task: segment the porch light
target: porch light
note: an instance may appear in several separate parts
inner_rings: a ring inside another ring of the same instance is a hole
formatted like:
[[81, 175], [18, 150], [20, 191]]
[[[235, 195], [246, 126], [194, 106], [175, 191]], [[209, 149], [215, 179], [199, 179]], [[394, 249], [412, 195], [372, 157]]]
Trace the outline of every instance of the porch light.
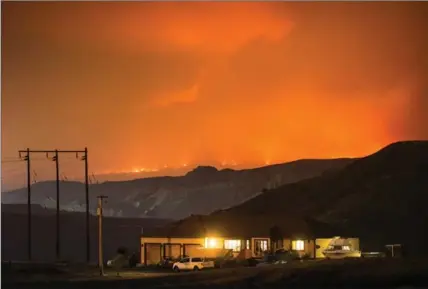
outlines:
[[215, 238], [205, 238], [205, 248], [216, 248], [218, 243], [217, 239]]

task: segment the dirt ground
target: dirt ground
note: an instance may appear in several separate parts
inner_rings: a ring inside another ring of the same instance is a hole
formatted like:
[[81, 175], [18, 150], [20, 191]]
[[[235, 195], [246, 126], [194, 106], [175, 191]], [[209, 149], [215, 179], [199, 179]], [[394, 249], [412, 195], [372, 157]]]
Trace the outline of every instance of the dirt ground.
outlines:
[[152, 272], [140, 270], [133, 270], [123, 271], [120, 277], [116, 277], [114, 272], [106, 269], [107, 277], [101, 277], [95, 268], [79, 271], [65, 271], [54, 274], [38, 274], [26, 272], [17, 273], [9, 272], [2, 272], [2, 288], [24, 288], [104, 288], [215, 288], [329, 288], [386, 288], [411, 287], [428, 288], [428, 260], [380, 259], [361, 259], [359, 260], [333, 261], [318, 261], [296, 262], [283, 265], [270, 265], [261, 267], [220, 269], [200, 272], [174, 273], [168, 271], [158, 272]]

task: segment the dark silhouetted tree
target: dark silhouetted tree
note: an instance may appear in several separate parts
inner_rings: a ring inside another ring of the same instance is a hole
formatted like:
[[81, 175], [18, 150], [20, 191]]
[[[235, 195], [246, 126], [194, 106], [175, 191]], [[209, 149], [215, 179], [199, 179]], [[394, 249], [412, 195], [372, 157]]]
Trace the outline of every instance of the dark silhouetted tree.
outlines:
[[271, 244], [271, 251], [273, 252], [278, 249], [281, 248], [282, 248], [283, 242], [283, 236], [281, 230], [278, 226], [274, 225], [275, 226], [271, 227], [269, 231]]

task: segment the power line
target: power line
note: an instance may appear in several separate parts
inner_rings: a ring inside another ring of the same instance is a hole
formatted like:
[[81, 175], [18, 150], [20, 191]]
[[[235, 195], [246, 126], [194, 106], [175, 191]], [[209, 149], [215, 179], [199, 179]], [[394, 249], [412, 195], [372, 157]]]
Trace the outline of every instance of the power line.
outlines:
[[92, 171], [90, 178], [89, 177], [90, 184], [99, 184], [99, 182], [95, 176], [95, 175]]
[[21, 163], [24, 161], [20, 160], [2, 160], [1, 163], [12, 163], [21, 162]]
[[[25, 160], [23, 159], [11, 159], [9, 160], [2, 160], [1, 163], [16, 163], [21, 162], [19, 163], [24, 163]], [[46, 161], [46, 159], [44, 158], [32, 158], [31, 161]]]
[[37, 183], [37, 175], [36, 170], [33, 170], [32, 172], [33, 180], [33, 184]]
[[65, 173], [62, 172], [61, 175], [61, 181], [68, 181], [68, 179]]
[[3, 160], [19, 160], [21, 159], [15, 156], [11, 157], [13, 156], [3, 156]]

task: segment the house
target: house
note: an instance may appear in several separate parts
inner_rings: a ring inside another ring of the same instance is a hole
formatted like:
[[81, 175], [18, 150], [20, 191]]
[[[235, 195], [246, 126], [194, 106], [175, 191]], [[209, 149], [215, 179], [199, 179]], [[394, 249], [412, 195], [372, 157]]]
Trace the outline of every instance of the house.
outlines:
[[[152, 265], [156, 264], [165, 257], [171, 257], [175, 258], [185, 254], [191, 256], [198, 253], [199, 247], [231, 249], [236, 256], [242, 249], [249, 249], [254, 257], [262, 257], [267, 250], [284, 248], [297, 251], [301, 257], [305, 255], [310, 258], [324, 258], [322, 252], [328, 245], [333, 236], [339, 235], [331, 233], [333, 229], [324, 224], [312, 221], [271, 216], [232, 216], [228, 214], [216, 214], [209, 216], [192, 216], [164, 227], [144, 232], [141, 236], [141, 263], [145, 265]], [[353, 241], [358, 250], [359, 240], [353, 237]], [[271, 228], [276, 228], [276, 234], [275, 241]]]

